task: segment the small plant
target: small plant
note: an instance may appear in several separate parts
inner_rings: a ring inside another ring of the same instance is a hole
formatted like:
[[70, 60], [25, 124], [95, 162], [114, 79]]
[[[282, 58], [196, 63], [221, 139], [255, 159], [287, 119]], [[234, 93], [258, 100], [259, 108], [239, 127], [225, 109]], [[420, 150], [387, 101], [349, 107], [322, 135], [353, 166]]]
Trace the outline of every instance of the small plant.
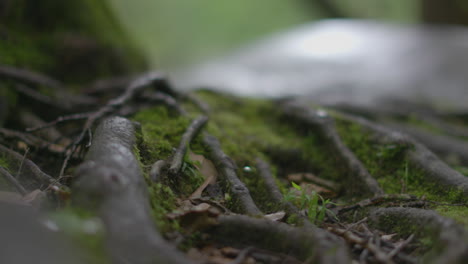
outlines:
[[[326, 208], [326, 204], [333, 204], [329, 199], [325, 199], [315, 191], [308, 193], [300, 186], [293, 182], [292, 183], [292, 187], [296, 190], [289, 190], [287, 194], [284, 197], [285, 201], [289, 201], [296, 205], [299, 209], [303, 210], [307, 210], [308, 217], [309, 221], [316, 224], [320, 224], [324, 221], [327, 211], [335, 217], [334, 213]], [[299, 190], [300, 194], [297, 193]]]

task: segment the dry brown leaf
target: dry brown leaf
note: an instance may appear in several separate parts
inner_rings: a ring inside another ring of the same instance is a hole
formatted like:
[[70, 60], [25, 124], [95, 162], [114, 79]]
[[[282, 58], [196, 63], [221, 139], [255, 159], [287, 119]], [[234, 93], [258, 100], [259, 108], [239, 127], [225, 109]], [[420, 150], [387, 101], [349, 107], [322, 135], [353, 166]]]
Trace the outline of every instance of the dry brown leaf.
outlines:
[[309, 193], [315, 192], [321, 195], [322, 197], [327, 198], [332, 198], [336, 196], [337, 195], [335, 192], [331, 190], [312, 183], [301, 183], [300, 185], [301, 187], [305, 192], [311, 194]]
[[199, 155], [192, 152], [189, 152], [189, 156], [191, 160], [200, 162], [200, 165], [196, 165], [197, 168], [200, 172], [205, 178], [205, 180], [202, 185], [201, 185], [190, 195], [190, 199], [201, 197], [204, 190], [208, 185], [215, 183], [218, 175], [217, 171], [214, 165], [211, 161], [212, 160], [206, 159], [203, 155]]
[[272, 221], [278, 221], [282, 220], [285, 216], [285, 212], [284, 211], [280, 211], [275, 213], [265, 215], [264, 218], [268, 219]]

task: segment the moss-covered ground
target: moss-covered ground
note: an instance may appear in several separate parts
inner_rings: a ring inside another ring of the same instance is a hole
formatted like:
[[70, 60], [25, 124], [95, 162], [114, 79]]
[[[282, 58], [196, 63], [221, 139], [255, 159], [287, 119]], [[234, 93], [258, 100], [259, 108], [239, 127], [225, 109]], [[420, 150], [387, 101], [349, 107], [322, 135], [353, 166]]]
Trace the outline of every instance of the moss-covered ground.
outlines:
[[[414, 195], [420, 198], [442, 204], [449, 204], [466, 203], [466, 198], [460, 191], [443, 189], [436, 184], [432, 183], [425, 178], [424, 172], [412, 165], [408, 157], [408, 151], [411, 151], [411, 146], [395, 143], [381, 144], [371, 132], [359, 125], [342, 119], [337, 114], [336, 119], [336, 124], [339, 132], [346, 145], [351, 149], [367, 168], [371, 175], [375, 177], [380, 185], [387, 194], [398, 194], [402, 193]], [[434, 204], [430, 207], [442, 215], [452, 218], [461, 223], [467, 224], [468, 214], [468, 208], [465, 206], [451, 206]]]

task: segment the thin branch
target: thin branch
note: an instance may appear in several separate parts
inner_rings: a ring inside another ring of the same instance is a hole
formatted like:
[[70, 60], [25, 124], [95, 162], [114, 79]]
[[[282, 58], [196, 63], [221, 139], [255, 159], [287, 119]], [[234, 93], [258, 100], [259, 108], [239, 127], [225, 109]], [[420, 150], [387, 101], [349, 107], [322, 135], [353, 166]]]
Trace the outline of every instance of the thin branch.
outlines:
[[200, 116], [194, 120], [193, 120], [185, 132], [182, 137], [178, 147], [174, 155], [169, 169], [169, 173], [173, 175], [178, 174], [182, 166], [183, 160], [189, 145], [208, 121], [208, 116]]
[[52, 121], [39, 126], [34, 127], [30, 128], [26, 128], [27, 133], [28, 132], [33, 132], [51, 127], [55, 126], [60, 123], [68, 121], [72, 121], [86, 119], [92, 114], [92, 112], [89, 112], [85, 113], [80, 113], [62, 116], [61, 116], [56, 119]]
[[66, 156], [63, 162], [59, 175], [59, 178], [63, 176], [69, 161], [84, 139], [86, 135], [90, 133], [92, 127], [95, 123], [98, 120], [118, 109], [135, 97], [135, 95], [148, 86], [153, 84], [158, 81], [164, 80], [164, 76], [159, 72], [150, 72], [144, 74], [132, 81], [126, 89], [123, 94], [109, 101], [102, 107], [93, 113], [88, 116], [86, 122], [83, 127], [81, 132], [72, 145], [70, 151]]

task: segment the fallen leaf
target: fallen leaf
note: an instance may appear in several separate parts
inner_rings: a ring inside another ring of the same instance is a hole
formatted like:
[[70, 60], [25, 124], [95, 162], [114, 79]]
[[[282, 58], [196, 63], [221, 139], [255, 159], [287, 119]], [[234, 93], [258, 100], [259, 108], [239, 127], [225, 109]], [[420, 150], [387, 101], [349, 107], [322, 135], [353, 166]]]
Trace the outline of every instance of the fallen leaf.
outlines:
[[201, 185], [190, 195], [190, 199], [201, 197], [203, 192], [208, 185], [215, 183], [218, 175], [218, 173], [214, 165], [211, 160], [207, 159], [202, 155], [199, 155], [192, 152], [189, 152], [189, 156], [192, 161], [197, 161], [201, 164], [195, 166], [197, 167], [197, 168], [200, 172], [205, 178], [205, 180], [202, 185]]
[[397, 235], [397, 233], [392, 233], [394, 234], [389, 234], [381, 236], [381, 239], [387, 241], [391, 241], [393, 237]]
[[264, 218], [268, 219], [272, 221], [278, 221], [282, 220], [285, 216], [285, 212], [284, 211], [280, 211], [275, 213], [265, 215]]

